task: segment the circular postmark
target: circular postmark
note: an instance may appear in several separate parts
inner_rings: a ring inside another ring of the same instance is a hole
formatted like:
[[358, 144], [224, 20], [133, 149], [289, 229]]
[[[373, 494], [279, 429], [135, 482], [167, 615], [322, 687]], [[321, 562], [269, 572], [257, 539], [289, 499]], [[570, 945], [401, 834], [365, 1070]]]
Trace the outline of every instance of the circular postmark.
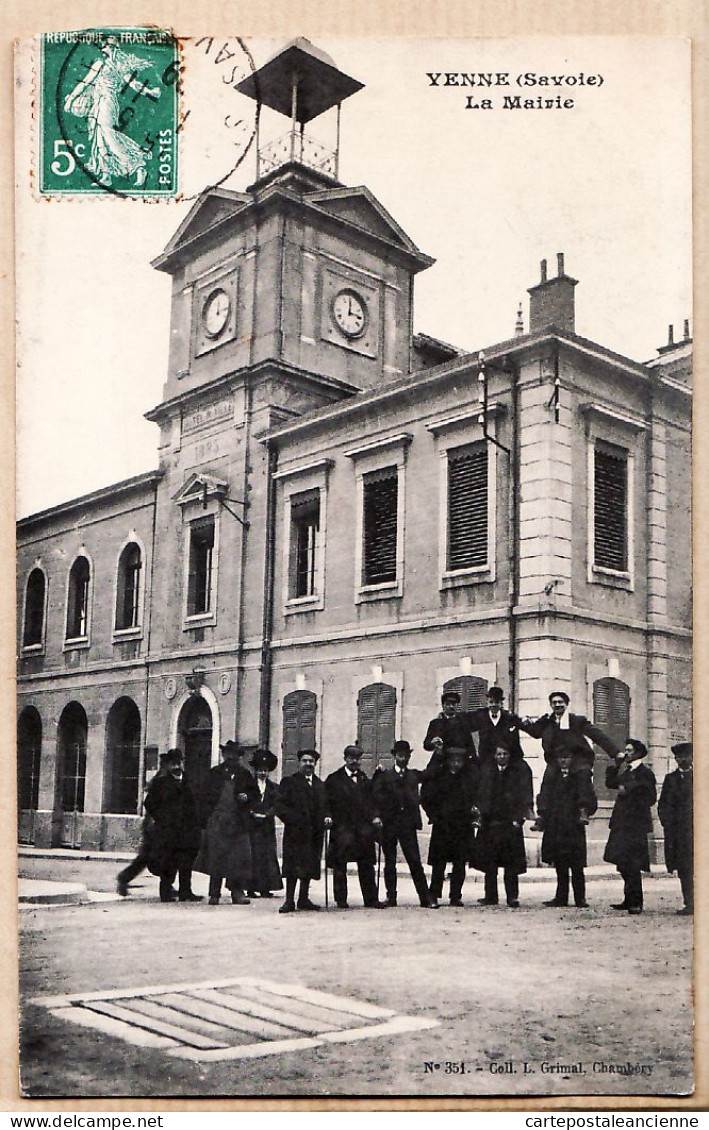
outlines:
[[159, 29], [119, 29], [107, 28], [44, 36], [42, 70], [42, 117], [40, 193], [51, 195], [107, 195], [112, 197], [195, 199], [203, 192], [220, 186], [237, 171], [255, 145], [261, 103], [238, 92], [237, 85], [255, 70], [251, 53], [242, 39], [180, 38]]

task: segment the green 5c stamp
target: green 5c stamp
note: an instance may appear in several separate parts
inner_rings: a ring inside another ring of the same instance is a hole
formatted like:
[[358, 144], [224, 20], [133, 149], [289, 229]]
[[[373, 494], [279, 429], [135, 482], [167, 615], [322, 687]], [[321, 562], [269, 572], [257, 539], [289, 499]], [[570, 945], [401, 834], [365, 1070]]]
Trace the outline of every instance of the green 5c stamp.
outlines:
[[95, 29], [44, 34], [41, 41], [40, 88], [39, 189], [41, 195], [114, 195], [144, 198], [177, 195], [177, 134], [179, 107], [179, 54], [177, 41], [167, 30], [125, 29]]

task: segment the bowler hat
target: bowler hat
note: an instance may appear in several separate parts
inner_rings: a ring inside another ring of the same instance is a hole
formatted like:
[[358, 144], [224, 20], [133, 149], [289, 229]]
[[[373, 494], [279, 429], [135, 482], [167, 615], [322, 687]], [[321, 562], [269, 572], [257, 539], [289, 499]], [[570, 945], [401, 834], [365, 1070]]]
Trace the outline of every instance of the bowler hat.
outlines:
[[445, 748], [444, 753], [446, 758], [450, 759], [454, 755], [458, 755], [465, 761], [468, 757], [468, 753], [466, 749], [456, 746], [450, 746]]
[[301, 749], [297, 751], [297, 758], [300, 762], [303, 756], [307, 755], [313, 758], [316, 762], [320, 759], [320, 755], [316, 750], [312, 749]]
[[172, 764], [184, 760], [184, 755], [182, 750], [178, 748], [171, 748], [164, 753], [160, 754], [160, 762], [166, 764]]
[[267, 749], [256, 749], [248, 763], [256, 769], [265, 768], [270, 772], [274, 770], [278, 764], [278, 760], [277, 756]]
[[355, 744], [351, 744], [346, 746], [343, 752], [343, 756], [353, 755], [354, 756], [362, 757], [365, 751], [359, 745]]
[[225, 743], [220, 745], [220, 749], [222, 753], [229, 752], [233, 752], [238, 753], [241, 757], [245, 752], [245, 748], [238, 742], [233, 740], [229, 740]]
[[625, 745], [630, 745], [639, 756], [643, 757], [647, 756], [648, 752], [647, 748], [643, 742], [637, 739], [632, 738], [628, 738]]
[[500, 687], [495, 685], [488, 688], [486, 693], [486, 697], [491, 700], [501, 702], [504, 698], [504, 690]]
[[691, 742], [684, 741], [676, 744], [671, 747], [672, 753], [678, 756], [688, 756], [693, 755], [693, 743]]
[[444, 691], [441, 697], [441, 702], [444, 703], [447, 701], [453, 702], [457, 704], [461, 702], [460, 694], [455, 691]]
[[411, 754], [412, 748], [407, 740], [398, 740], [393, 743], [392, 754], [401, 753], [406, 753]]

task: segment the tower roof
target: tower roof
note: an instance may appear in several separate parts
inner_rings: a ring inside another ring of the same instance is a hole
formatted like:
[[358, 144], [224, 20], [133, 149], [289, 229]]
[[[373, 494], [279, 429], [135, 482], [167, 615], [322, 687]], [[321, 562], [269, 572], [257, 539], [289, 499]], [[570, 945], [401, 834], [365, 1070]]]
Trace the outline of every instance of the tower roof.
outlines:
[[297, 101], [296, 116], [299, 123], [304, 124], [317, 117], [361, 89], [363, 84], [340, 71], [330, 57], [304, 38], [297, 38], [288, 44], [260, 68], [236, 85], [237, 90], [286, 117], [291, 117], [294, 76], [297, 81]]

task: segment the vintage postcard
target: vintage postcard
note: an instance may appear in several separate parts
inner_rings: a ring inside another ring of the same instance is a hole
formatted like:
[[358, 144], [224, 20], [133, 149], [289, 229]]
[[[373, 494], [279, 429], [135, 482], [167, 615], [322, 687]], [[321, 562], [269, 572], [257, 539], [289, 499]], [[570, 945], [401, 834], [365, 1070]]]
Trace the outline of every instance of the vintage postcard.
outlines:
[[692, 292], [690, 42], [661, 36], [416, 39], [250, 38], [116, 25], [47, 31], [16, 45], [16, 205], [18, 368], [17, 750], [23, 1096], [33, 1099], [323, 1097], [677, 1099], [693, 1094], [692, 564], [691, 560]]

